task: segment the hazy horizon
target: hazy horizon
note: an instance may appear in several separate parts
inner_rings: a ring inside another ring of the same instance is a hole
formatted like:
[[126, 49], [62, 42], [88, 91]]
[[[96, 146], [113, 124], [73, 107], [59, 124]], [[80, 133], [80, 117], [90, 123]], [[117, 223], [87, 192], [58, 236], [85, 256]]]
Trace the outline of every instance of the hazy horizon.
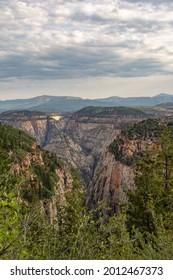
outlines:
[[0, 4], [0, 38], [1, 42], [0, 49], [0, 100], [36, 97], [42, 95], [69, 96], [76, 96], [84, 98], [103, 98], [111, 96], [129, 97], [136, 96], [154, 96], [162, 92], [170, 95], [173, 88], [173, 58], [172, 54], [173, 36], [173, 1], [167, 0], [120, 0], [69, 0], [65, 1], [59, 0], [10, 0], [6, 1], [2, 0]]
[[[52, 95], [54, 94], [50, 95], [50, 94], [48, 95], [45, 94], [41, 95], [37, 95], [32, 97], [28, 97], [20, 98], [19, 97], [10, 99], [0, 99], [0, 101], [4, 101], [20, 99], [27, 99], [40, 97], [44, 96], [57, 97], [66, 97], [77, 98], [90, 99], [92, 99], [90, 100], [95, 99], [100, 99], [96, 97], [96, 98], [95, 97], [91, 98], [86, 98], [78, 96], [61, 95]], [[104, 97], [100, 97], [103, 98], [116, 97], [124, 98], [125, 99], [130, 97], [135, 98], [145, 97], [152, 98], [156, 96], [159, 96], [160, 94], [164, 94], [173, 96], [173, 94], [169, 93], [158, 93], [158, 94], [151, 96], [130, 96], [124, 97], [116, 95]]]

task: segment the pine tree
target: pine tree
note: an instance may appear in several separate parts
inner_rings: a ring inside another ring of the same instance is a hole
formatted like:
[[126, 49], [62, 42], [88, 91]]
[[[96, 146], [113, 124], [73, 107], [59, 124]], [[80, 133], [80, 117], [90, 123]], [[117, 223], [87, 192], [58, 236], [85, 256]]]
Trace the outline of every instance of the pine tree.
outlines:
[[158, 175], [160, 178], [161, 183], [163, 191], [162, 198], [161, 196], [160, 202], [158, 205], [158, 207], [162, 213], [164, 221], [164, 227], [173, 229], [173, 137], [171, 131], [166, 126], [162, 133], [160, 139], [161, 151], [160, 149], [157, 159], [158, 167]]
[[157, 151], [156, 149], [147, 150], [145, 156], [137, 163], [136, 168], [135, 182], [136, 188], [128, 193], [127, 220], [126, 222], [128, 230], [132, 236], [139, 235], [138, 241], [143, 250], [148, 250], [145, 246], [150, 246], [156, 250], [155, 252], [161, 248], [163, 244], [161, 241], [160, 236], [170, 236], [170, 231], [172, 230], [173, 218], [173, 148], [172, 135], [166, 125], [162, 132], [159, 141], [160, 147]]

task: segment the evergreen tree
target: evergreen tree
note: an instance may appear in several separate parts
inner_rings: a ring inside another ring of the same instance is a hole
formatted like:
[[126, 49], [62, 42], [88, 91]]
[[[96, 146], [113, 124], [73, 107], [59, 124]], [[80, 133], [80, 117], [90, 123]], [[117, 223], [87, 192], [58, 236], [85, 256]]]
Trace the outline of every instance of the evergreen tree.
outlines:
[[144, 252], [146, 250], [146, 246], [150, 246], [157, 251], [162, 244], [160, 237], [161, 235], [170, 236], [170, 230], [172, 230], [173, 218], [173, 149], [172, 134], [166, 126], [162, 132], [159, 142], [159, 149], [146, 150], [146, 155], [137, 163], [136, 167], [135, 184], [136, 186], [134, 190], [128, 192], [127, 219], [126, 224], [131, 236], [139, 235], [138, 241]]

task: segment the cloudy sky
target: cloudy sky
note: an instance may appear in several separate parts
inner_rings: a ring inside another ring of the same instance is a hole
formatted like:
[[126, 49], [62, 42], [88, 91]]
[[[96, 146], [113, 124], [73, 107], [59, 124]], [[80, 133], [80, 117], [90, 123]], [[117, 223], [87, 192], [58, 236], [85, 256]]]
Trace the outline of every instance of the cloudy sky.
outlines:
[[173, 0], [69, 0], [0, 0], [0, 100], [18, 98], [25, 98], [44, 94], [53, 95], [71, 95], [92, 98], [116, 95], [121, 96], [152, 96], [162, 92], [173, 94]]

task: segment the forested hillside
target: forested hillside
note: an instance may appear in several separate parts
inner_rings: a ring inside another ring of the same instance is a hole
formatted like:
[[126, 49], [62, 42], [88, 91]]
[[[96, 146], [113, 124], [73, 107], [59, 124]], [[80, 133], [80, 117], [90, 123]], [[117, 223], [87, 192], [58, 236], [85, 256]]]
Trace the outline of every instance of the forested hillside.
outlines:
[[158, 139], [165, 125], [163, 121], [156, 119], [149, 119], [142, 121], [131, 126], [121, 131], [120, 135], [111, 143], [109, 147], [109, 151], [114, 155], [115, 159], [125, 164], [130, 165], [133, 163], [135, 163], [136, 159], [140, 158], [143, 154], [146, 148], [146, 146], [158, 146]]
[[146, 117], [146, 114], [142, 111], [136, 108], [128, 107], [122, 107], [124, 106], [116, 107], [103, 107], [89, 106], [80, 110], [75, 113], [76, 116], [85, 117], [95, 117], [99, 118], [114, 117], [131, 116], [135, 116], [142, 117], [140, 116]]
[[[40, 254], [44, 258], [45, 251], [43, 243], [50, 228], [54, 226], [58, 227], [58, 208], [65, 204], [65, 192], [71, 192], [76, 181], [75, 176], [69, 172], [68, 167], [55, 155], [47, 151], [43, 151], [36, 143], [34, 139], [19, 130], [0, 124], [0, 212], [0, 256], [3, 258], [39, 258]], [[39, 244], [43, 244], [41, 249]], [[44, 230], [44, 235], [42, 235]]]

